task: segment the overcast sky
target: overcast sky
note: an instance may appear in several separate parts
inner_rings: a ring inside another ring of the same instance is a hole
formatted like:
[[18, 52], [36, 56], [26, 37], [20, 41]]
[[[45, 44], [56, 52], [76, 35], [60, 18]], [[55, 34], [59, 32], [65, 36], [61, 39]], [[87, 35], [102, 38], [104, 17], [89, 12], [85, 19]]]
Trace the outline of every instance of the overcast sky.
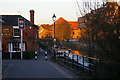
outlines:
[[[79, 15], [75, 14], [80, 12], [79, 11], [78, 7], [76, 3], [76, 0], [4, 0], [0, 0], [0, 9], [1, 9], [0, 13], [3, 14], [10, 14], [14, 15], [19, 14], [23, 16], [29, 20], [29, 10], [33, 9], [35, 12], [35, 24], [47, 24], [45, 23], [51, 24], [53, 23], [52, 18], [52, 17], [55, 12], [57, 19], [60, 17], [62, 17], [69, 21], [77, 21], [78, 16], [81, 16]], [[80, 6], [82, 6], [82, 0], [77, 0], [78, 1]], [[117, 0], [119, 1], [120, 1], [120, 0]]]

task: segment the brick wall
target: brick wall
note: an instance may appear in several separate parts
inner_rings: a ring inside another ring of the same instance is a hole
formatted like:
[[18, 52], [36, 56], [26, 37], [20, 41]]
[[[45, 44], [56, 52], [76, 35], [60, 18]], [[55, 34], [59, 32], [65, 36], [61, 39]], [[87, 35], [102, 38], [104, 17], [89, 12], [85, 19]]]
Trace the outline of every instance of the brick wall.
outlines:
[[[32, 26], [25, 26], [25, 28], [23, 32], [23, 38], [26, 42], [26, 47], [25, 45], [26, 49], [27, 50], [37, 50], [37, 43], [35, 43], [35, 40], [36, 36], [38, 33], [36, 28]], [[8, 52], [8, 44], [9, 40], [12, 40], [13, 38], [13, 26], [3, 26], [2, 29], [2, 34], [3, 32], [2, 37], [2, 48], [3, 52]], [[37, 37], [38, 37], [38, 36], [37, 35]]]

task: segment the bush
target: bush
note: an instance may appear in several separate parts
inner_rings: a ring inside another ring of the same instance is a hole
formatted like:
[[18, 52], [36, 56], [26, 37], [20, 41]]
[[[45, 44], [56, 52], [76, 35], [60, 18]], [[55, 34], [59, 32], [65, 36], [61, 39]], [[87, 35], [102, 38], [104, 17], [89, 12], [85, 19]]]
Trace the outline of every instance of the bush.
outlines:
[[42, 49], [47, 50], [48, 50], [48, 43], [46, 42], [41, 42], [39, 45]]
[[119, 62], [110, 63], [108, 62], [109, 63], [105, 62], [107, 63], [100, 62], [96, 62], [95, 65], [95, 69], [94, 73], [93, 73], [95, 77], [102, 78], [119, 78], [120, 68], [119, 66], [120, 64]]
[[[35, 51], [29, 50], [31, 51], [24, 51], [23, 54], [23, 59], [33, 59], [35, 56]], [[15, 52], [13, 53], [12, 54], [12, 59], [21, 59], [21, 52]], [[10, 53], [8, 52], [3, 52], [2, 55], [2, 59], [10, 59]]]
[[23, 59], [33, 59], [35, 56], [35, 51], [24, 51], [23, 54]]

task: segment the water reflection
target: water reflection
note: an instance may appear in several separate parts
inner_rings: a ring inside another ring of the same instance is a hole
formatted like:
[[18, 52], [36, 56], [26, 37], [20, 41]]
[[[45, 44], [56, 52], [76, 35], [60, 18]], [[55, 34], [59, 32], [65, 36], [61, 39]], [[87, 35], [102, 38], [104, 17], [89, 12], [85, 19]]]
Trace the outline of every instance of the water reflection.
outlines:
[[86, 56], [87, 57], [89, 55], [84, 54], [79, 51], [73, 50], [71, 50], [71, 53], [74, 54], [81, 56]]

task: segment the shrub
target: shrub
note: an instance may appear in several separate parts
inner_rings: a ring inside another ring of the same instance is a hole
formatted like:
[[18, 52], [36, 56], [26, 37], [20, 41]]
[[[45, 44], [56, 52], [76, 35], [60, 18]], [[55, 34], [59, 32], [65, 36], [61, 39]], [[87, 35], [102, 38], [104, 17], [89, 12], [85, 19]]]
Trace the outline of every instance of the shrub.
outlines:
[[35, 51], [24, 51], [23, 54], [23, 59], [33, 59], [35, 56]]

